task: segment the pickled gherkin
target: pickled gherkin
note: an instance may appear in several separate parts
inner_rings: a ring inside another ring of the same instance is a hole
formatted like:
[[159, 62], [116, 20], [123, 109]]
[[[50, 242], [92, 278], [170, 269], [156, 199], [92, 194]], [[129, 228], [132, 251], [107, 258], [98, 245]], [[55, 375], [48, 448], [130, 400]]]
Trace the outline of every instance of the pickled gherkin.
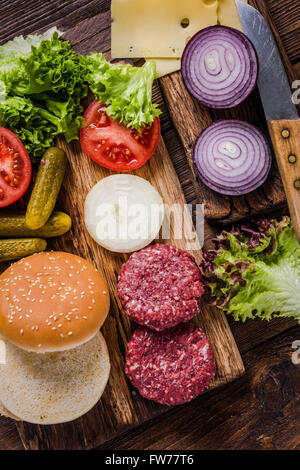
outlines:
[[37, 230], [45, 225], [50, 217], [54, 208], [64, 176], [67, 164], [67, 158], [65, 152], [58, 148], [49, 148], [44, 154], [39, 167], [35, 184], [27, 208], [25, 220], [27, 227], [33, 230]]
[[51, 216], [44, 226], [39, 229], [35, 230], [28, 228], [25, 222], [25, 214], [0, 214], [0, 238], [18, 238], [35, 237], [50, 238], [60, 236], [67, 232], [71, 228], [72, 222], [70, 216], [61, 212], [53, 212]]
[[47, 246], [47, 242], [45, 240], [38, 238], [26, 238], [22, 239], [0, 239], [0, 262], [6, 261], [10, 261], [25, 257], [45, 250]]

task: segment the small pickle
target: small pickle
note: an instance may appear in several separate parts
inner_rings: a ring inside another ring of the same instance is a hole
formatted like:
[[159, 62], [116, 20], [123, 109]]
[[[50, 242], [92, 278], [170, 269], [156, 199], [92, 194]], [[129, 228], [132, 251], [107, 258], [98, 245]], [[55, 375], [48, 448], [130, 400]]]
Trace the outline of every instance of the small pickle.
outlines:
[[58, 148], [49, 148], [44, 154], [39, 167], [36, 180], [27, 209], [25, 218], [26, 226], [34, 231], [44, 226], [51, 215], [55, 205], [57, 198], [65, 173], [67, 162], [67, 158], [65, 152]]
[[25, 222], [25, 214], [10, 214], [0, 215], [0, 238], [18, 238], [35, 237], [50, 238], [60, 236], [70, 230], [72, 223], [70, 216], [61, 212], [53, 212], [51, 216], [44, 226], [39, 229], [35, 230], [28, 228]]
[[46, 250], [47, 243], [45, 240], [38, 238], [27, 238], [25, 239], [4, 239], [0, 240], [0, 262], [6, 261], [10, 261], [25, 257], [33, 254], [39, 252]]

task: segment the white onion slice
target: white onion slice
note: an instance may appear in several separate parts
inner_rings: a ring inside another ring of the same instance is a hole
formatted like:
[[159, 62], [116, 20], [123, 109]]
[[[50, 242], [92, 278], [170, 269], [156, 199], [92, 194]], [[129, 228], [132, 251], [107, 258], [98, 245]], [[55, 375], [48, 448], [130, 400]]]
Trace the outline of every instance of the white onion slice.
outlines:
[[107, 177], [103, 179], [93, 187], [87, 196], [85, 203], [85, 223], [88, 231], [94, 240], [99, 244], [110, 251], [122, 253], [130, 253], [142, 249], [154, 240], [159, 233], [164, 217], [164, 206], [162, 198], [156, 189], [145, 179], [129, 174], [118, 174]]

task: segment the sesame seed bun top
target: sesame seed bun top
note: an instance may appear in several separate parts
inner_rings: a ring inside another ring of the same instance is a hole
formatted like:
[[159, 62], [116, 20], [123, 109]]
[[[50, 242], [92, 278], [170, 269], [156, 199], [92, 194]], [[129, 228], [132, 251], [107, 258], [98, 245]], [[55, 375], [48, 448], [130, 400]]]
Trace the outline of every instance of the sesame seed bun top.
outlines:
[[90, 262], [72, 254], [61, 252], [44, 252], [27, 257], [10, 266], [5, 272], [0, 275], [0, 332], [7, 340], [28, 351], [45, 352], [60, 351], [70, 349], [86, 342], [94, 336], [102, 325], [109, 311], [110, 301], [108, 288], [105, 280]]

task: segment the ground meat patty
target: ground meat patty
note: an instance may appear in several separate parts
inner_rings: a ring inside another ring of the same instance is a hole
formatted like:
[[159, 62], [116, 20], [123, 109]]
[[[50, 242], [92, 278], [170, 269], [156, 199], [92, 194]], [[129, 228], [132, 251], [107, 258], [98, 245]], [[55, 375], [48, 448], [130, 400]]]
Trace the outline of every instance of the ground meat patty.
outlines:
[[207, 338], [202, 330], [191, 324], [182, 324], [172, 329], [158, 333], [144, 327], [138, 327], [127, 347], [125, 371], [132, 383], [139, 391], [143, 397], [170, 406], [189, 402], [206, 389], [215, 374], [215, 361], [212, 348]]
[[203, 289], [200, 272], [193, 257], [187, 252], [172, 246], [156, 244], [150, 246], [131, 256], [128, 262], [124, 264], [119, 274], [118, 295], [125, 312], [137, 323], [158, 331], [173, 327], [182, 322], [187, 322], [199, 312], [199, 304]]

